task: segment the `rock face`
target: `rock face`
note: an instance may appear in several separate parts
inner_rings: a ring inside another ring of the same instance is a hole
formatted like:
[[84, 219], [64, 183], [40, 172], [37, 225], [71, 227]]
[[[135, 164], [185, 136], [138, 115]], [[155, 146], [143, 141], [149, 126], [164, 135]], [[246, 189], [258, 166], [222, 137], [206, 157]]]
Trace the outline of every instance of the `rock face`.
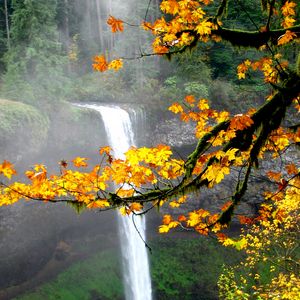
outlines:
[[[248, 183], [248, 188], [243, 200], [238, 207], [236, 211], [237, 214], [255, 215], [258, 211], [260, 204], [264, 199], [263, 192], [267, 190], [273, 190], [277, 186], [266, 177], [266, 172], [270, 170], [277, 172], [282, 172], [282, 166], [291, 162], [300, 160], [300, 153], [296, 149], [291, 147], [284, 155], [275, 159], [267, 154], [265, 159], [259, 162], [259, 168], [253, 170], [252, 175]], [[182, 122], [177, 118], [159, 118], [149, 126], [149, 130], [147, 134], [151, 145], [166, 144], [172, 147], [174, 155], [185, 159], [195, 148], [197, 141], [194, 134], [195, 127], [191, 124]], [[239, 171], [232, 169], [230, 175], [226, 177], [223, 181], [212, 189], [203, 187], [196, 193], [190, 195], [189, 201], [178, 209], [171, 208], [166, 205], [161, 208], [161, 213], [182, 214], [202, 208], [207, 209], [213, 212], [219, 212], [222, 205], [230, 199], [234, 192], [238, 181]]]
[[[117, 231], [115, 225], [116, 221], [112, 213], [101, 214], [90, 211], [85, 211], [80, 215], [76, 214], [74, 210], [64, 205], [59, 205], [36, 203], [21, 203], [7, 208], [1, 208], [0, 213], [0, 226], [1, 230], [0, 237], [0, 268], [1, 272], [0, 281], [0, 291], [10, 286], [17, 285], [35, 276], [47, 263], [51, 259], [62, 260], [72, 253], [87, 255], [103, 248], [111, 247], [117, 241]], [[102, 240], [95, 247], [94, 240], [98, 239]], [[81, 248], [72, 248], [74, 244], [81, 245]]]
[[[77, 156], [91, 157], [91, 163], [98, 163], [98, 148], [107, 144], [102, 120], [99, 115], [95, 112], [74, 107], [69, 104], [62, 104], [53, 111], [46, 117], [37, 109], [21, 103], [5, 100], [0, 100], [0, 158], [10, 160], [16, 165], [17, 170], [27, 169], [35, 163], [42, 163], [48, 166], [48, 171], [59, 171], [57, 162], [63, 159], [70, 160]], [[9, 286], [16, 285], [33, 276], [54, 256], [58, 253], [58, 244], [60, 240], [82, 239], [84, 244], [88, 236], [101, 235], [104, 244], [109, 244], [112, 235], [117, 239], [113, 218], [111, 214], [100, 215], [86, 212], [82, 215], [77, 215], [73, 209], [64, 205], [49, 205], [33, 203], [19, 203], [9, 207], [0, 207], [0, 289], [4, 289]], [[110, 232], [107, 238], [105, 232]]]
[[[56, 256], [62, 258], [70, 252], [62, 242], [72, 245], [72, 239], [87, 241], [89, 237], [99, 235], [105, 245], [117, 240], [114, 226], [115, 222], [112, 214], [85, 213], [78, 216], [71, 208], [60, 205], [53, 205], [21, 203], [10, 207], [0, 207], [0, 289], [19, 283], [35, 275], [52, 258]], [[22, 163], [27, 168], [30, 163], [45, 163], [57, 171], [57, 161], [64, 159], [70, 160], [76, 156], [92, 157], [91, 163], [98, 162], [98, 148], [107, 144], [103, 123], [96, 111], [80, 109], [66, 104], [61, 106], [51, 113], [48, 122], [40, 118], [40, 113], [33, 109], [25, 107], [18, 103], [24, 111], [30, 110], [34, 121], [25, 126], [26, 119], [24, 115], [14, 117], [10, 119], [11, 124], [21, 117], [22, 123], [16, 127], [10, 127], [15, 130], [9, 135], [0, 134], [0, 155], [6, 155], [4, 145], [10, 149], [15, 148], [11, 154], [14, 160], [17, 154], [28, 159]], [[162, 143], [170, 145], [174, 151], [175, 155], [185, 158], [194, 148], [197, 141], [194, 136], [194, 127], [188, 123], [184, 123], [170, 115], [161, 114], [154, 118], [149, 118], [146, 111], [142, 109], [132, 111], [132, 119], [135, 123], [138, 146], [152, 146]], [[213, 211], [218, 211], [222, 203], [226, 202], [235, 189], [238, 172], [232, 171], [231, 175], [213, 190], [205, 188], [191, 196], [190, 200], [179, 209], [174, 210], [166, 205], [161, 209], [161, 213], [181, 214], [201, 208], [209, 208]], [[280, 162], [270, 158], [261, 164], [262, 169], [255, 170], [248, 185], [248, 191], [243, 202], [239, 207], [239, 212], [254, 214], [262, 199], [261, 191], [271, 187], [264, 174], [266, 170], [280, 170]], [[31, 140], [38, 142], [36, 149], [24, 149], [24, 140]], [[293, 161], [298, 153], [291, 149], [286, 157], [287, 161]], [[1, 104], [0, 100], [0, 129], [2, 125]], [[35, 137], [34, 132], [40, 129], [35, 126], [40, 126], [41, 132]], [[8, 101], [5, 105], [17, 105]], [[23, 151], [33, 150], [30, 155]], [[14, 145], [15, 140], [19, 141], [18, 146]], [[39, 155], [33, 151], [37, 150], [41, 151]]]
[[182, 122], [177, 118], [172, 118], [170, 119], [164, 119], [157, 123], [152, 132], [151, 137], [151, 143], [156, 144], [157, 142], [168, 145], [175, 148], [185, 147], [188, 145], [192, 145], [196, 143], [196, 139], [194, 134], [195, 128], [191, 123], [186, 123]]
[[29, 105], [14, 101], [8, 100], [0, 99], [0, 160], [6, 159], [14, 162], [19, 161], [24, 157], [30, 153], [35, 154], [39, 153], [46, 142], [49, 128], [49, 119], [37, 109]]

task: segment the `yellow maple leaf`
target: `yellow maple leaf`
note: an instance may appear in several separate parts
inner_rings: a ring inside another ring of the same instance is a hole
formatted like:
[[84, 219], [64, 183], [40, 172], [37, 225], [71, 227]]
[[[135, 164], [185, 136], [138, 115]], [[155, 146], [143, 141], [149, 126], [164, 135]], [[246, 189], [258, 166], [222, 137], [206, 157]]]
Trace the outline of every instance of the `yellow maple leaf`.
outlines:
[[288, 28], [293, 26], [296, 21], [293, 17], [287, 16], [287, 18], [286, 16], [281, 24], [284, 28]]
[[0, 174], [2, 174], [9, 179], [11, 179], [12, 175], [15, 175], [16, 174], [16, 170], [14, 169], [13, 164], [12, 164], [8, 161], [4, 160], [2, 164], [0, 164]]
[[90, 202], [87, 206], [87, 208], [93, 209], [94, 208], [102, 208], [109, 207], [110, 205], [108, 201], [104, 200], [98, 200]]
[[236, 152], [237, 152], [240, 150], [236, 148], [230, 148], [230, 149], [226, 151], [225, 155], [227, 156], [229, 161], [235, 160], [236, 158]]
[[180, 207], [180, 204], [176, 201], [171, 201], [169, 204], [169, 206], [173, 207], [171, 208], [176, 208]]
[[124, 216], [129, 215], [131, 212], [127, 207], [124, 206], [120, 208], [119, 211], [123, 217]]
[[247, 60], [242, 63], [238, 65], [237, 70], [238, 79], [245, 79], [246, 77], [246, 73], [251, 65], [251, 61], [249, 60]]
[[189, 35], [189, 33], [182, 33], [179, 40], [178, 46], [181, 46], [190, 44], [194, 39], [194, 37]]
[[209, 109], [209, 107], [208, 100], [206, 99], [200, 99], [197, 106], [198, 106], [199, 110], [205, 110]]
[[203, 178], [205, 178], [209, 181], [213, 183], [216, 182], [216, 183], [220, 183], [224, 178], [227, 173], [227, 176], [230, 172], [230, 168], [226, 166], [222, 167], [221, 165], [217, 164], [213, 164], [209, 166], [208, 167], [206, 171], [203, 175]]
[[200, 216], [199, 216], [198, 212], [194, 211], [189, 213], [189, 217], [187, 223], [187, 225], [191, 227], [195, 227], [201, 220]]
[[204, 21], [202, 22], [195, 27], [197, 28], [195, 28], [198, 34], [203, 35], [207, 35], [211, 34], [211, 30], [213, 25], [213, 23], [208, 21]]
[[176, 103], [178, 102], [174, 103], [167, 109], [170, 111], [176, 114], [179, 113], [183, 112], [183, 110], [182, 106], [178, 103]]
[[168, 225], [160, 225], [159, 228], [159, 233], [165, 233], [169, 232], [169, 228], [170, 229]]
[[123, 197], [129, 197], [133, 196], [134, 192], [134, 190], [132, 189], [119, 189], [117, 193], [118, 196]]
[[87, 158], [77, 157], [71, 161], [73, 162], [73, 163], [75, 167], [87, 167], [88, 165], [86, 161], [87, 161]]
[[169, 223], [168, 226], [169, 228], [173, 228], [177, 227], [180, 223], [177, 221], [173, 221]]
[[114, 71], [118, 71], [119, 69], [123, 67], [123, 60], [121, 59], [115, 59], [117, 60], [112, 60], [108, 65], [108, 69], [113, 69]]
[[183, 196], [181, 197], [176, 201], [181, 204], [186, 202], [187, 198], [187, 196]]

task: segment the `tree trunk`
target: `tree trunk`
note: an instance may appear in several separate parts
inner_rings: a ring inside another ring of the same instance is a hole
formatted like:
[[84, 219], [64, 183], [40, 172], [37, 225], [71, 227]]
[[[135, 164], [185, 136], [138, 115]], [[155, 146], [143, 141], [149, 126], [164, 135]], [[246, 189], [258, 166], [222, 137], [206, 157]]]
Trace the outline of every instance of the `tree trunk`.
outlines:
[[[71, 45], [70, 41], [70, 37], [69, 20], [69, 5], [68, 0], [64, 0], [64, 29], [65, 47], [66, 47], [68, 54], [70, 50], [70, 45]], [[69, 59], [67, 67], [69, 75], [71, 73], [71, 69], [72, 69], [70, 60]]]
[[88, 35], [88, 40], [92, 39], [92, 26], [91, 9], [91, 0], [87, 0], [86, 3], [86, 13], [87, 19]]
[[69, 49], [70, 43], [70, 38], [69, 21], [69, 11], [68, 9], [69, 5], [68, 0], [64, 0], [64, 6], [65, 10], [64, 19], [64, 31], [66, 40], [66, 44]]
[[97, 15], [98, 29], [99, 41], [101, 49], [102, 52], [104, 48], [103, 28], [102, 27], [103, 22], [102, 21], [101, 11], [100, 0], [95, 0], [96, 2], [96, 9]]
[[[111, 59], [111, 55], [110, 54], [112, 53], [114, 46], [114, 35], [112, 34], [110, 34], [109, 50], [109, 59]], [[112, 0], [109, 0], [108, 7], [109, 15], [110, 15], [114, 14], [112, 12]]]
[[8, 11], [7, 0], [4, 0], [4, 5], [5, 19], [6, 25], [7, 41], [7, 47], [9, 51], [10, 49], [10, 36], [9, 21]]
[[[142, 88], [144, 80], [144, 76], [142, 68], [142, 62], [141, 60], [137, 60], [136, 65], [136, 79], [138, 84], [140, 88]], [[140, 52], [142, 45], [141, 38], [141, 34], [139, 31], [137, 34], [137, 46], [135, 51], [138, 53]], [[136, 19], [137, 23], [139, 22], [138, 17], [138, 4], [137, 2], [135, 9], [136, 7], [135, 16], [136, 14]]]

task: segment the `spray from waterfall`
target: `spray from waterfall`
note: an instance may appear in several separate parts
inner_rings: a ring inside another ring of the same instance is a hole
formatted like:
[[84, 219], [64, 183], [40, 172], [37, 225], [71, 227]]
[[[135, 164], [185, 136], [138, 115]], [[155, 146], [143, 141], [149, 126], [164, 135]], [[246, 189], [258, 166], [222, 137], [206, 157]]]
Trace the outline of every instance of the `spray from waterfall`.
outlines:
[[[133, 223], [131, 216], [125, 217], [118, 214], [119, 233], [120, 237], [123, 266], [123, 274], [125, 286], [125, 294], [127, 300], [152, 300], [152, 293], [150, 273], [147, 251], [143, 238], [145, 241], [145, 217], [140, 216], [136, 216]], [[109, 143], [113, 150], [115, 157], [122, 159], [130, 146], [134, 145], [134, 136], [132, 126], [128, 112], [116, 106], [105, 106], [94, 104], [85, 104], [80, 106], [96, 110], [101, 114], [105, 127]]]

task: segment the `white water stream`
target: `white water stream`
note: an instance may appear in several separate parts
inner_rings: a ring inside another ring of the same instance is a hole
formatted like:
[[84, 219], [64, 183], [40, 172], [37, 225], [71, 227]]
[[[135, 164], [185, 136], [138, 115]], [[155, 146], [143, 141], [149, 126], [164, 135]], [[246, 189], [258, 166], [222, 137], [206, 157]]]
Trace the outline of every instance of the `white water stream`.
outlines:
[[[138, 230], [145, 241], [145, 218], [140, 216], [135, 216], [134, 220], [136, 228], [135, 228], [131, 218], [131, 216], [125, 217], [118, 214], [119, 233], [121, 245], [125, 288], [125, 292], [126, 300], [152, 300], [152, 295], [151, 280], [147, 250], [143, 241], [140, 237], [137, 231]], [[134, 136], [129, 115], [126, 111], [116, 106], [103, 106], [95, 104], [85, 104], [80, 106], [96, 110], [101, 114], [110, 146], [113, 150], [115, 157], [122, 159], [124, 158], [124, 153], [128, 150], [130, 146], [134, 145]]]

